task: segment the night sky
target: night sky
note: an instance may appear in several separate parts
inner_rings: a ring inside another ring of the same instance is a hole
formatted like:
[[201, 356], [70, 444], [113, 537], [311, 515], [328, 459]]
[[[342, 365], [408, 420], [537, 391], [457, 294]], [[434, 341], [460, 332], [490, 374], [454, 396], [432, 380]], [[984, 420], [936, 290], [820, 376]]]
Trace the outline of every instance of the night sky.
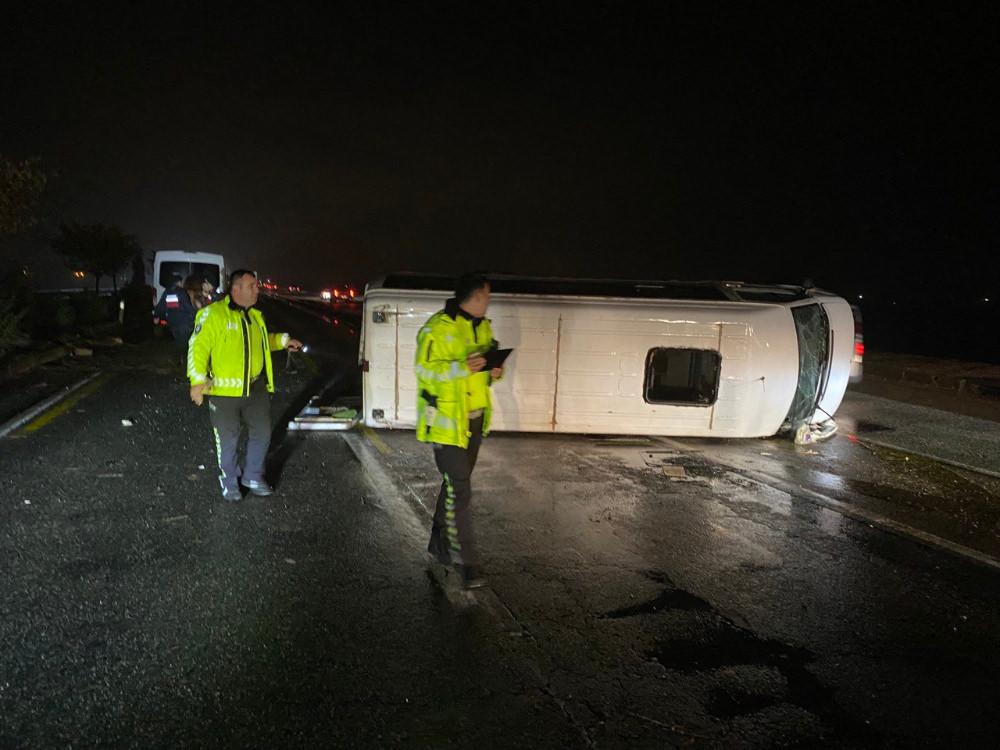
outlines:
[[161, 2], [154, 4], [79, 4], [74, 8], [32, 3], [7, 16], [0, 37], [3, 66], [0, 150], [15, 157], [37, 156], [58, 175], [45, 205], [47, 227], [62, 219], [117, 224], [138, 236], [144, 247], [222, 251], [232, 265], [245, 264], [283, 280], [310, 285], [364, 281], [387, 270], [455, 271], [470, 267], [525, 274], [798, 282], [806, 277], [846, 295], [911, 296], [944, 286], [960, 297], [999, 296], [998, 232], [998, 20], [996, 11], [916, 11], [917, 5], [832, 3], [795, 10], [775, 4], [609, 4], [584, 11], [582, 3], [503, 3], [353, 4], [312, 12], [284, 3], [203, 8]]

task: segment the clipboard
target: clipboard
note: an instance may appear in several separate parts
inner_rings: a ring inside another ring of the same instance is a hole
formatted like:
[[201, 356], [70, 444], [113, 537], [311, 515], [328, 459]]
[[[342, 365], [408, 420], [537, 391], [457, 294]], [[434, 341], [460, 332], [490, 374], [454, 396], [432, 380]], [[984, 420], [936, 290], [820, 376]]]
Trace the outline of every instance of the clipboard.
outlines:
[[488, 371], [503, 366], [503, 364], [514, 349], [497, 349], [486, 352], [482, 355], [486, 360], [486, 364], [483, 370]]

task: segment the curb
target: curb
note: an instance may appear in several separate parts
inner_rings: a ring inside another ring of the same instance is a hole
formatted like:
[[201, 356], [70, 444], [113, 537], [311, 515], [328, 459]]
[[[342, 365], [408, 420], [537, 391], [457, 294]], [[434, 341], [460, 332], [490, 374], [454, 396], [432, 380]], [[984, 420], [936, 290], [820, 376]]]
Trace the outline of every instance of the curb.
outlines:
[[940, 457], [927, 453], [907, 448], [887, 442], [865, 437], [858, 437], [859, 443], [885, 448], [904, 453], [973, 473], [1000, 479], [1000, 472], [976, 466], [955, 460]]
[[7, 421], [0, 426], [0, 438], [4, 438], [10, 433], [61, 401], [74, 392], [96, 379], [102, 372], [98, 370], [79, 381], [62, 389]]
[[[979, 565], [996, 573], [1000, 573], [1000, 560], [988, 554], [885, 516], [854, 505], [849, 501], [835, 498], [795, 482], [755, 469], [744, 467], [738, 464], [699, 452], [702, 458], [758, 483], [781, 491], [793, 498], [800, 498], [836, 512], [845, 517], [914, 543], [930, 548]], [[682, 451], [697, 452], [691, 446], [671, 438], [661, 438], [662, 442]], [[855, 494], [864, 497], [860, 492]]]

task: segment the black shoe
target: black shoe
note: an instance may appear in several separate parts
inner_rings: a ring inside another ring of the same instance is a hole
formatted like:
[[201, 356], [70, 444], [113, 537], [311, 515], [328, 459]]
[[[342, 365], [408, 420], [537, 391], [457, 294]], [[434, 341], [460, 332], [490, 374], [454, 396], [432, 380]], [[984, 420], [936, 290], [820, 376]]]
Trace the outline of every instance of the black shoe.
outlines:
[[482, 574], [478, 566], [460, 565], [455, 566], [461, 580], [463, 587], [468, 590], [481, 588], [487, 585], [486, 579]]

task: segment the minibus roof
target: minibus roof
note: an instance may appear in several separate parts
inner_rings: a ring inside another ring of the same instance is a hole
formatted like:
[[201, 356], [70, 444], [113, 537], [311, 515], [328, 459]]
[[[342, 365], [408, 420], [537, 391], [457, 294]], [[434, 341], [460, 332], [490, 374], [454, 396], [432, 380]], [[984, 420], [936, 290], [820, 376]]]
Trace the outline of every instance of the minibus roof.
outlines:
[[[485, 273], [493, 292], [499, 294], [518, 294], [595, 297], [722, 301], [789, 302], [809, 297], [818, 290], [801, 286], [748, 284], [734, 281], [669, 281], [586, 279], [518, 276], [513, 275]], [[454, 289], [455, 278], [444, 275], [404, 272], [390, 274], [370, 284], [367, 289], [424, 290], [449, 292]]]

